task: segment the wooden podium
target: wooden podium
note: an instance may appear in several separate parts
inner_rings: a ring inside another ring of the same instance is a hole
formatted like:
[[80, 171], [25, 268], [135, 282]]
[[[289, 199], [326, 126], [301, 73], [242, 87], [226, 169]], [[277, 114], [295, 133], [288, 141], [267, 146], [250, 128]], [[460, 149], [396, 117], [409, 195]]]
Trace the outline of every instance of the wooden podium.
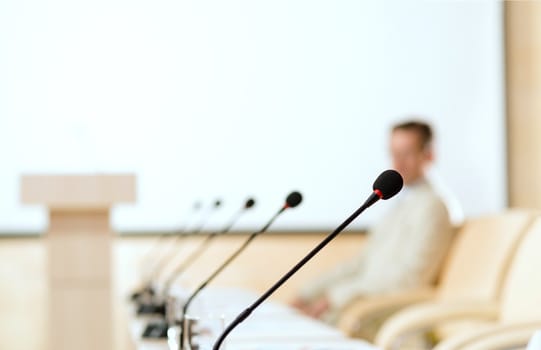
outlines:
[[112, 282], [111, 231], [109, 223], [109, 210], [117, 202], [135, 202], [135, 175], [121, 174], [119, 175], [23, 175], [21, 182], [21, 199], [24, 204], [40, 204], [48, 207], [50, 223], [47, 235], [49, 280], [49, 350], [88, 349], [112, 350], [113, 346]]

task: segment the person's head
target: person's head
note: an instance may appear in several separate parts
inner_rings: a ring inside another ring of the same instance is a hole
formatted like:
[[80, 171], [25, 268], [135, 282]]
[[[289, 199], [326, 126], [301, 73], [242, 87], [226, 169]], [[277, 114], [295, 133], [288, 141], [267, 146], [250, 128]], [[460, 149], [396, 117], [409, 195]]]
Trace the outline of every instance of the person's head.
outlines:
[[433, 152], [432, 143], [433, 133], [430, 125], [424, 122], [413, 120], [394, 125], [392, 129], [390, 141], [391, 155], [394, 169], [398, 171], [403, 177], [405, 185], [410, 184], [418, 180], [424, 176], [425, 168], [433, 159]]

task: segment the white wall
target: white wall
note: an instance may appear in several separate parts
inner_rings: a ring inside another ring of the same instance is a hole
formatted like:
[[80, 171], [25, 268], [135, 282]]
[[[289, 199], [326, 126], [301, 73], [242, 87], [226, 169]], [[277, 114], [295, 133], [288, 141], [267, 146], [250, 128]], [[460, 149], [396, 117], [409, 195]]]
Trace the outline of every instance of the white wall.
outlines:
[[[194, 199], [209, 201], [219, 194], [227, 204], [209, 227], [218, 227], [250, 194], [260, 201], [257, 210], [243, 219], [240, 228], [256, 228], [276, 210], [289, 190], [300, 189], [306, 197], [302, 207], [284, 216], [275, 227], [303, 229], [334, 227], [368, 195], [374, 177], [388, 165], [386, 141], [390, 124], [408, 114], [426, 116], [436, 126], [438, 155], [437, 171], [470, 215], [496, 211], [505, 206], [505, 164], [501, 4], [496, 2], [414, 1], [206, 1], [48, 0], [5, 0], [0, 3], [0, 230], [43, 230], [47, 224], [44, 209], [20, 206], [18, 198], [18, 181], [20, 173], [134, 171], [138, 176], [138, 204], [115, 208], [113, 223], [118, 230], [173, 228], [180, 224]], [[390, 203], [383, 203], [355, 225], [366, 226]]]

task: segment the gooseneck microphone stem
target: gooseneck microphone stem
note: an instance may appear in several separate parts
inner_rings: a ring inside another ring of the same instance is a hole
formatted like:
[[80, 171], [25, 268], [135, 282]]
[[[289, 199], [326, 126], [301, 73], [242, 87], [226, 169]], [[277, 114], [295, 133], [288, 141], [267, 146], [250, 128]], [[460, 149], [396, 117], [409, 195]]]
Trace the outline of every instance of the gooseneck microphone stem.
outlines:
[[204, 282], [199, 285], [196, 289], [189, 297], [184, 304], [182, 311], [182, 316], [180, 324], [181, 329], [181, 333], [179, 345], [179, 350], [183, 350], [184, 338], [183, 334], [184, 330], [184, 325], [186, 314], [191, 303], [196, 296], [211, 282], [234, 260], [235, 260], [258, 235], [266, 231], [279, 215], [284, 212], [288, 208], [284, 206], [275, 214], [263, 228], [258, 231], [252, 233], [237, 250], [224, 261]]
[[360, 208], [359, 208], [340, 225], [320, 243], [314, 248], [300, 261], [251, 305], [240, 314], [233, 320], [219, 337], [213, 346], [213, 350], [219, 350], [221, 345], [227, 336], [241, 323], [262, 303], [267, 299], [292, 276], [321, 250], [340, 233], [365, 210], [380, 199], [374, 192]]
[[209, 212], [201, 221], [197, 227], [191, 230], [191, 232], [186, 233], [186, 227], [173, 233], [175, 236], [173, 240], [171, 240], [169, 249], [167, 251], [158, 262], [153, 269], [151, 274], [149, 276], [149, 280], [147, 281], [147, 285], [152, 285], [153, 276], [154, 276], [165, 268], [177, 254], [177, 250], [176, 247], [179, 242], [187, 237], [195, 235], [201, 232], [205, 224], [208, 220], [212, 212]]
[[[183, 228], [175, 230], [175, 231], [161, 235], [156, 243], [155, 248], [157, 248], [161, 245], [159, 243], [164, 240], [170, 236], [173, 236], [168, 245], [164, 250], [156, 263], [147, 274], [144, 280], [144, 284], [145, 288], [151, 288], [154, 276], [165, 267], [176, 254], [176, 247], [179, 242], [191, 234], [186, 232], [188, 225], [186, 224]], [[147, 253], [147, 257], [154, 255], [152, 251], [157, 249], [153, 249]], [[192, 234], [197, 233], [201, 228], [201, 226], [195, 230], [190, 233]]]
[[[171, 240], [174, 242], [177, 238], [176, 236], [180, 236], [180, 235], [184, 234], [189, 226], [189, 222], [183, 225], [182, 228], [177, 229], [170, 233], [165, 233], [159, 236], [155, 244], [147, 253], [144, 258], [146, 260], [154, 256], [154, 253], [158, 251], [161, 245], [160, 243], [164, 240], [171, 236], [175, 236], [175, 239]], [[194, 205], [194, 212], [198, 211], [200, 208], [200, 203], [196, 202]], [[174, 247], [173, 243], [170, 247]]]
[[176, 254], [177, 251], [176, 246], [183, 240], [193, 233], [188, 234], [186, 233], [179, 233], [169, 242], [169, 246], [165, 252], [158, 261], [152, 271], [149, 275], [147, 280], [147, 284], [152, 284], [153, 277], [167, 265]]
[[169, 278], [166, 281], [164, 285], [164, 296], [168, 295], [173, 282], [178, 276], [182, 273], [204, 253], [209, 246], [211, 241], [215, 238], [219, 236], [228, 232], [233, 226], [239, 218], [245, 209], [242, 209], [235, 214], [228, 225], [221, 230], [222, 231], [212, 233], [206, 236], [197, 249], [192, 252], [184, 261], [181, 265], [180, 265], [171, 273]]
[[168, 295], [172, 284], [176, 278], [188, 268], [198, 257], [204, 253], [210, 243], [217, 235], [217, 233], [212, 233], [207, 235], [204, 239], [194, 251], [178, 266], [174, 269], [172, 273], [170, 273], [167, 279], [164, 284], [164, 296]]

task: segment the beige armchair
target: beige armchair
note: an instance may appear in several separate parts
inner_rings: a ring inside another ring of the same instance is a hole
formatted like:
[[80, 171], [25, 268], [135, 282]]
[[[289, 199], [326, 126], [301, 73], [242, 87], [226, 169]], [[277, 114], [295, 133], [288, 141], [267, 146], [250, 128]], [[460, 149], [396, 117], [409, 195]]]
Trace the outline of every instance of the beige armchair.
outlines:
[[438, 345], [435, 349], [442, 350], [477, 350], [526, 348], [528, 341], [536, 330], [541, 329], [541, 274], [540, 270], [541, 266], [541, 217], [531, 227], [522, 241], [509, 271], [503, 291], [500, 310], [498, 315], [497, 324], [482, 330], [472, 331], [449, 338]]
[[[404, 298], [401, 304], [394, 303], [395, 295], [388, 304], [382, 301], [378, 302], [381, 306], [376, 310], [359, 306], [364, 303], [370, 303], [370, 299], [365, 300], [356, 305], [351, 305], [351, 310], [361, 310], [355, 316], [349, 315], [354, 311], [346, 311], [340, 325], [347, 334], [355, 335], [355, 327], [364, 323], [366, 319], [376, 319], [375, 314], [393, 314], [388, 310], [402, 310], [392, 315], [379, 331], [375, 339], [375, 344], [383, 349], [397, 349], [404, 339], [412, 334], [430, 335], [426, 340], [430, 343], [455, 332], [457, 328], [462, 329], [463, 325], [456, 323], [449, 323], [448, 320], [461, 320], [474, 318], [476, 327], [497, 318], [497, 302], [499, 298], [502, 284], [519, 242], [536, 215], [533, 211], [511, 210], [500, 214], [468, 220], [459, 232], [451, 250], [441, 276], [441, 281], [431, 296], [427, 291], [421, 294], [409, 293], [412, 302], [426, 301], [412, 306]], [[473, 322], [469, 321], [466, 325], [471, 328]], [[350, 321], [348, 326], [346, 316]], [[369, 309], [368, 313], [362, 312]]]
[[369, 341], [373, 341], [376, 334], [383, 323], [393, 314], [403, 308], [412, 304], [432, 299], [435, 297], [435, 289], [431, 288], [412, 290], [394, 294], [359, 299], [348, 305], [341, 313], [338, 322], [338, 326], [348, 337], [361, 338]]
[[460, 333], [443, 341], [436, 346], [435, 350], [463, 350], [514, 349], [525, 349], [529, 340], [536, 331], [541, 329], [541, 322], [527, 322], [505, 325], [497, 325], [495, 324], [490, 327], [483, 329], [477, 329]]

